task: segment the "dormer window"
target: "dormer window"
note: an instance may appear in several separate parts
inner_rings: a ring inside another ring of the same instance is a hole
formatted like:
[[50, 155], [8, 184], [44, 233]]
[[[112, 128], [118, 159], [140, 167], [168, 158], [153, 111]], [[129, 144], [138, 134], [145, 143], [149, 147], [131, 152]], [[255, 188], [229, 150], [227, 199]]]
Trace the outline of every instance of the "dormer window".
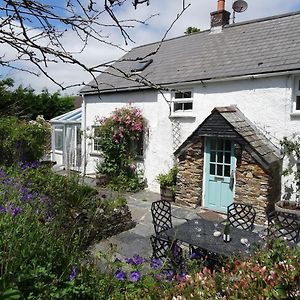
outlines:
[[140, 72], [147, 68], [153, 61], [151, 58], [150, 60], [146, 60], [137, 62], [137, 63], [131, 70], [132, 73], [135, 73]]
[[295, 77], [294, 86], [294, 94], [293, 109], [293, 113], [299, 113], [300, 115], [300, 77]]
[[188, 91], [178, 91], [174, 92], [173, 96], [172, 105], [172, 116], [192, 116], [193, 108], [193, 94], [191, 90], [186, 90]]

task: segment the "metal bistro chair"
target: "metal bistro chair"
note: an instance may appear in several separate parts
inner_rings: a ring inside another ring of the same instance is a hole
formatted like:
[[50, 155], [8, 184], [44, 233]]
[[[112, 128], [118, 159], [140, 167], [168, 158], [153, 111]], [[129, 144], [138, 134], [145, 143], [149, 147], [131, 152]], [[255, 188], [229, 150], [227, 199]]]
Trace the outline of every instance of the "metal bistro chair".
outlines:
[[171, 204], [168, 202], [164, 200], [160, 200], [152, 203], [151, 208], [152, 218], [155, 234], [158, 235], [165, 231], [166, 230], [172, 228], [172, 221], [171, 208]]
[[255, 209], [250, 205], [238, 203], [233, 203], [227, 207], [227, 220], [229, 223], [229, 225], [238, 228], [246, 230], [251, 231], [254, 229], [254, 224], [256, 213]]
[[183, 266], [183, 253], [182, 248], [178, 245], [176, 240], [172, 241], [169, 240], [155, 235], [151, 235], [150, 240], [153, 252], [152, 257], [158, 259], [159, 259], [163, 262], [166, 262], [166, 268], [171, 267], [182, 268]]
[[283, 239], [289, 242], [293, 242], [296, 243], [300, 242], [300, 221], [298, 217], [294, 214], [275, 211], [268, 215], [268, 225], [267, 234], [269, 238], [276, 239], [278, 238]]

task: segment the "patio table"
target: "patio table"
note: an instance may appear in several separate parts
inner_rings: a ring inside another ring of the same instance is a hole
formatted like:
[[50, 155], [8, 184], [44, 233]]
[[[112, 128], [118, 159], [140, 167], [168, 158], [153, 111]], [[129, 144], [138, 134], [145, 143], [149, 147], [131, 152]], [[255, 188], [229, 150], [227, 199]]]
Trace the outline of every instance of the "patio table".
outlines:
[[[230, 231], [231, 241], [226, 243], [223, 239], [224, 224], [197, 218], [198, 219], [193, 219], [165, 231], [164, 230], [164, 235], [171, 239], [176, 239], [193, 246], [201, 248], [215, 254], [226, 256], [238, 255], [245, 256], [249, 255], [254, 252], [257, 246], [263, 246], [263, 241], [257, 233], [240, 229], [234, 227], [230, 227]], [[241, 238], [248, 239], [248, 246], [241, 243]], [[215, 231], [221, 231], [221, 235], [218, 237], [213, 236]]]

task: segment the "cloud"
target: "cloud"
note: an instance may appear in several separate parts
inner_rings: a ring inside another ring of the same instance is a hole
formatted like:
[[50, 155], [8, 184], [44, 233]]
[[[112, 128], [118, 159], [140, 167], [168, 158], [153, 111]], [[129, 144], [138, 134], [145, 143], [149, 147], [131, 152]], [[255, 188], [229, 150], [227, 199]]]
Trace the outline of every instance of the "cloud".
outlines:
[[[146, 6], [145, 4], [139, 5], [136, 10], [131, 6], [131, 1], [127, 1], [124, 6], [117, 8], [116, 13], [119, 19], [136, 19], [143, 20], [152, 15], [158, 15], [148, 20], [147, 25], [137, 23], [135, 28], [128, 30], [135, 42], [129, 44], [128, 49], [142, 44], [154, 42], [161, 39], [167, 29], [174, 20], [182, 8], [182, 0], [150, 0], [150, 5]], [[194, 26], [204, 30], [209, 28], [210, 24], [210, 12], [216, 10], [217, 4], [217, 0], [204, 1], [202, 0], [185, 0], [185, 4], [190, 6], [181, 17], [174, 25], [168, 35], [169, 38], [182, 35], [188, 26]], [[299, 0], [291, 0], [287, 1], [277, 0], [248, 0], [248, 8], [244, 13], [236, 14], [236, 22], [240, 22], [289, 12], [300, 9]], [[121, 57], [125, 53], [114, 47], [97, 43], [91, 40], [84, 51], [76, 55], [77, 58], [84, 62], [88, 67]], [[91, 79], [88, 74], [79, 68], [72, 65], [66, 65], [60, 63], [49, 65], [47, 70], [57, 81], [66, 83], [66, 85], [83, 82], [87, 82]], [[9, 75], [14, 78], [17, 84], [30, 85], [38, 91], [46, 87], [51, 91], [55, 91], [59, 88], [42, 75], [37, 78], [28, 74], [15, 71], [9, 71], [4, 68], [1, 72], [2, 75]], [[78, 44], [76, 44], [76, 36], [74, 32], [69, 32], [64, 39], [64, 44], [66, 48], [73, 51], [78, 50]], [[124, 46], [124, 40], [117, 29], [109, 29], [108, 32], [110, 40], [117, 44]], [[233, 2], [232, 0], [226, 0], [226, 10], [232, 11], [231, 7]], [[66, 92], [76, 94], [80, 88], [76, 87]]]

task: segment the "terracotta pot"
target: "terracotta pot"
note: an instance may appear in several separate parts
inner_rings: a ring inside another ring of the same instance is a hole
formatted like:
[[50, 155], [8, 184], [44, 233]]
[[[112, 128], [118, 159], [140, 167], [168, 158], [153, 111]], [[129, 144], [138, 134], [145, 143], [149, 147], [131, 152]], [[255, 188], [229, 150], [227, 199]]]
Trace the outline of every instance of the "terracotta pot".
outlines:
[[170, 187], [160, 187], [161, 200], [164, 200], [170, 202], [174, 202], [175, 200], [175, 194]]
[[298, 215], [300, 218], [300, 203], [295, 201], [282, 200], [275, 203], [275, 210], [277, 211], [294, 214]]
[[108, 181], [108, 178], [106, 174], [103, 174], [100, 173], [96, 174], [96, 185], [99, 186], [103, 186], [107, 185]]

